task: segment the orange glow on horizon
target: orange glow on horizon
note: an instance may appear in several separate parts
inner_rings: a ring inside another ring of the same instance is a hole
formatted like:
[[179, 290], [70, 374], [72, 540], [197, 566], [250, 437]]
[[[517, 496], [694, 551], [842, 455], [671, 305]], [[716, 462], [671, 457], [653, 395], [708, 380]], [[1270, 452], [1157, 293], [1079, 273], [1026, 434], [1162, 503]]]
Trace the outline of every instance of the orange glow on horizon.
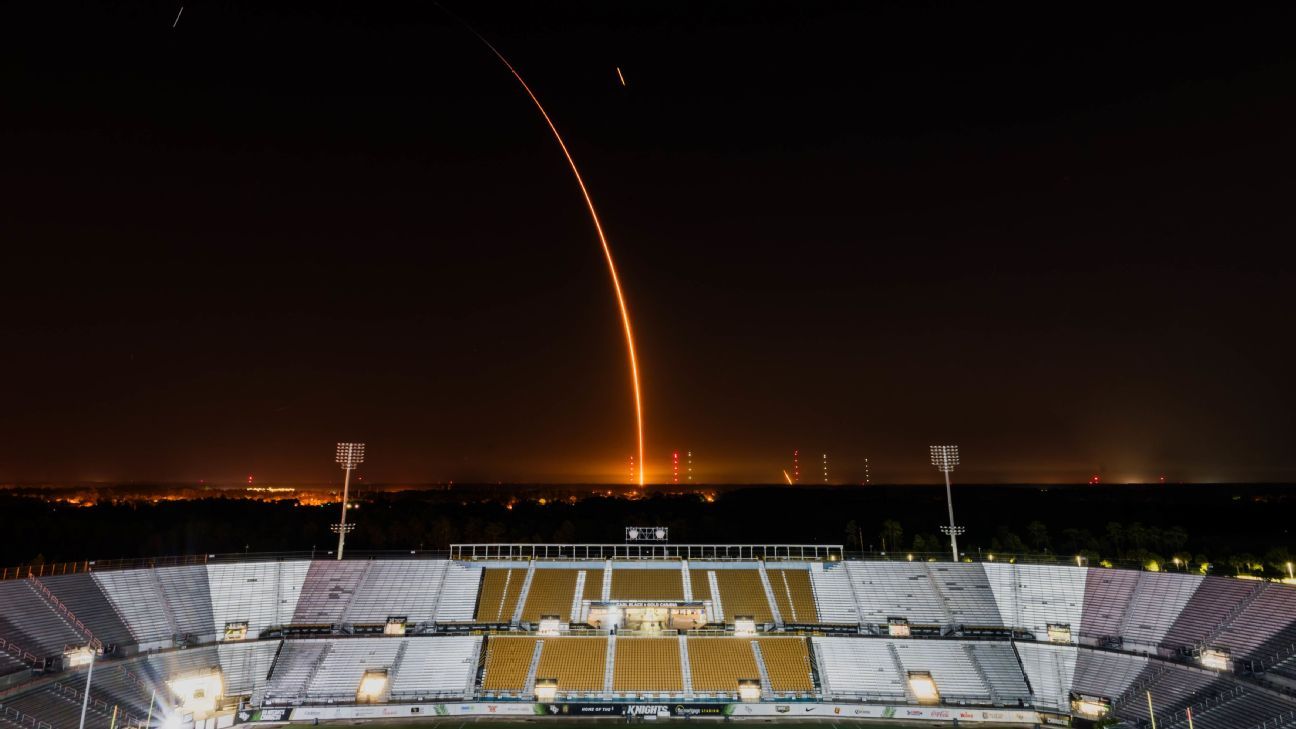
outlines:
[[624, 328], [631, 370], [636, 419], [639, 465], [638, 482], [641, 487], [645, 484], [646, 462], [644, 458], [644, 444], [642, 402], [639, 373], [630, 317], [608, 241], [605, 234], [591, 197], [575, 162], [556, 126], [539, 100], [520, 74], [500, 51], [484, 37], [469, 27], [470, 31], [501, 61], [519, 83], [538, 109], [556, 139], [573, 173], [585, 201], [603, 250], [615, 292]]

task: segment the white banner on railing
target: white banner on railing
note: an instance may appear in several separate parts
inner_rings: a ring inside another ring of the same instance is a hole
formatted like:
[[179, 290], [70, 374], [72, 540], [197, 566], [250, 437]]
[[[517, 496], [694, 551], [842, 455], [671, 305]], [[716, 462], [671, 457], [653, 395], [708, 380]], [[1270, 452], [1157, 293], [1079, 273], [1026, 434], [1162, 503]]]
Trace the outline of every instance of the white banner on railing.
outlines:
[[[739, 719], [746, 717], [769, 717], [842, 720], [855, 719], [878, 719], [944, 721], [965, 723], [1036, 724], [1040, 722], [1039, 713], [1027, 710], [983, 708], [933, 707], [809, 703], [784, 703], [715, 704], [716, 713]], [[387, 719], [444, 716], [540, 716], [556, 713], [549, 711], [550, 706], [524, 702], [463, 702], [459, 703], [388, 704], [294, 708], [287, 711], [266, 711], [244, 718], [253, 721], [282, 721], [285, 713], [290, 721]], [[623, 713], [636, 704], [608, 702], [609, 713]]]
[[1035, 711], [982, 708], [964, 708], [868, 705], [857, 704], [755, 703], [733, 705], [731, 716], [735, 718], [746, 716], [771, 716], [834, 719], [907, 719], [937, 721], [952, 721], [956, 719], [961, 723], [977, 723], [984, 722], [1037, 724], [1040, 718]]
[[291, 709], [290, 721], [302, 721], [342, 719], [373, 719], [430, 716], [467, 716], [471, 715], [534, 716], [536, 712], [534, 703], [512, 702], [489, 703], [485, 702], [467, 702], [463, 703], [390, 704], [318, 707], [302, 707]]

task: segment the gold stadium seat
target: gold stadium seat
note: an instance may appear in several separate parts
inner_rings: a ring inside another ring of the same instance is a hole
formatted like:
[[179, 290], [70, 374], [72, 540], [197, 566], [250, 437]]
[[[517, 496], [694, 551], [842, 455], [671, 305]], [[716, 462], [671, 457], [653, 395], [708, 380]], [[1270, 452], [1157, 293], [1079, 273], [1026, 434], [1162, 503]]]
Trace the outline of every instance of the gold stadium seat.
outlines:
[[759, 679], [760, 675], [750, 638], [712, 637], [688, 638], [687, 644], [692, 684], [694, 692], [737, 694], [739, 679]]
[[564, 569], [535, 569], [521, 616], [522, 621], [536, 623], [543, 615], [557, 615], [564, 621], [569, 621], [578, 573], [578, 570]]
[[615, 569], [612, 574], [611, 596], [612, 600], [675, 601], [683, 601], [683, 584], [681, 568], [673, 569]]
[[683, 688], [678, 638], [618, 638], [615, 645], [615, 665], [613, 687], [615, 691], [625, 693], [680, 693]]
[[592, 601], [600, 601], [602, 594], [602, 588], [604, 577], [604, 569], [594, 569], [586, 570], [586, 579], [582, 599]]
[[690, 579], [693, 599], [698, 602], [713, 599], [710, 586], [707, 575], [709, 571], [702, 569], [690, 569]]
[[784, 622], [805, 624], [819, 622], [808, 570], [768, 569], [767, 573], [776, 602]]
[[723, 569], [715, 571], [717, 586], [719, 587], [725, 622], [732, 623], [735, 616], [752, 616], [758, 624], [773, 622], [773, 615], [758, 570], [754, 569]]
[[508, 569], [486, 568], [483, 575], [476, 616], [476, 620], [480, 622], [502, 623], [511, 621], [526, 574], [527, 569]]
[[525, 688], [531, 662], [534, 653], [536, 638], [532, 637], [500, 636], [489, 636], [486, 642], [486, 652], [485, 671], [482, 681], [482, 690], [490, 692], [522, 692]]
[[805, 693], [814, 691], [808, 648], [806, 639], [798, 637], [758, 637], [757, 641], [761, 650], [762, 658], [769, 676], [772, 690], [778, 693]]
[[547, 637], [541, 639], [543, 644], [536, 674], [537, 679], [557, 679], [557, 692], [563, 693], [584, 692], [599, 692], [603, 691], [607, 645], [607, 637]]

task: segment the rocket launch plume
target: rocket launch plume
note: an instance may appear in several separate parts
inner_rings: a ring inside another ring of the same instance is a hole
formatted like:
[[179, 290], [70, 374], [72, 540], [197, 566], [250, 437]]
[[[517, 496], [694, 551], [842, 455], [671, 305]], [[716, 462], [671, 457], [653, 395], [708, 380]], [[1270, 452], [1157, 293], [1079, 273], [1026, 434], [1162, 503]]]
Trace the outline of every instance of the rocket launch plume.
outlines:
[[622, 319], [630, 365], [635, 411], [639, 465], [638, 482], [642, 487], [645, 482], [645, 470], [642, 400], [639, 374], [630, 316], [608, 240], [589, 192], [575, 161], [558, 129], [536, 95], [510, 61], [489, 41], [469, 25], [460, 20], [496, 57], [514, 77], [534, 104], [548, 126], [566, 159], [580, 189], [592, 221], [606, 261]]

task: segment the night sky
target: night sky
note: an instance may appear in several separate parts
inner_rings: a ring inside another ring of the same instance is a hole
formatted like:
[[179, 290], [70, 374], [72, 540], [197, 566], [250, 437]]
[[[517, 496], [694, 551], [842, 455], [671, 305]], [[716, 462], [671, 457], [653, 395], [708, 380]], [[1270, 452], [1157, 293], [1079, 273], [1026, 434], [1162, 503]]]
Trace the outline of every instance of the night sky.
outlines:
[[[700, 481], [777, 482], [797, 447], [809, 481], [827, 451], [832, 481], [859, 482], [868, 457], [874, 482], [934, 482], [927, 444], [960, 443], [963, 481], [1238, 480], [1296, 479], [1296, 388], [1292, 385], [1296, 138], [1296, 10], [1290, 4], [1216, 5], [877, 3], [446, 2], [510, 57], [562, 128], [603, 216], [635, 319], [643, 376], [650, 480], [666, 479], [671, 450], [693, 450]], [[560, 151], [514, 79], [468, 31], [430, 3], [220, 1], [177, 2], [13, 2], [0, 11], [0, 218], [5, 296], [0, 374], [0, 480], [322, 481], [335, 478], [334, 440], [367, 441], [366, 481], [626, 481], [635, 439], [624, 343], [599, 245]]]

